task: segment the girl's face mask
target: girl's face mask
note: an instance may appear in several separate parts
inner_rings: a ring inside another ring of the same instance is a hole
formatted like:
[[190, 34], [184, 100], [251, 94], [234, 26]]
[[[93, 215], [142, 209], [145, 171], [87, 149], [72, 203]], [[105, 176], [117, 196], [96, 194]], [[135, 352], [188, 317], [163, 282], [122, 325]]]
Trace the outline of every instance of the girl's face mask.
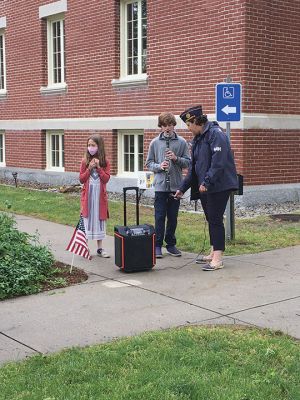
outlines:
[[93, 156], [94, 155], [98, 152], [98, 147], [96, 146], [88, 146], [88, 152], [91, 153], [89, 154]]

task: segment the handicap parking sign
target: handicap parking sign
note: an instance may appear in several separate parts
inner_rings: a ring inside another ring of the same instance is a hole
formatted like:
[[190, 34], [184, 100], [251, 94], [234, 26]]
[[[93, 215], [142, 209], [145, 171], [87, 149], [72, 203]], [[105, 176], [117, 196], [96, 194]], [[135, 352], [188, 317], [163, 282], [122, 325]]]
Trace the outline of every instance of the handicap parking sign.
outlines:
[[241, 117], [241, 84], [237, 83], [218, 83], [216, 86], [216, 117], [217, 121], [222, 122], [240, 121]]

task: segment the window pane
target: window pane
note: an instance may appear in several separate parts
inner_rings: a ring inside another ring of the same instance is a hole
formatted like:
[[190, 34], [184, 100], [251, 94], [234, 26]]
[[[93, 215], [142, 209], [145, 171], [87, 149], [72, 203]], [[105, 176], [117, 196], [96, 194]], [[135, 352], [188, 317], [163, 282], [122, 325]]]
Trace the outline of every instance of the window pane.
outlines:
[[143, 135], [138, 135], [138, 169], [139, 171], [143, 171], [144, 163], [144, 156], [143, 152], [144, 150], [143, 139]]
[[3, 144], [3, 136], [1, 133], [0, 138], [0, 161], [2, 164], [4, 160], [3, 147], [4, 147]]
[[64, 135], [61, 136], [62, 142], [62, 165], [60, 166], [64, 167], [65, 165], [65, 159], [64, 144]]
[[134, 154], [130, 154], [130, 172], [134, 172]]
[[124, 137], [124, 152], [127, 153], [128, 153], [129, 149], [128, 142], [128, 137], [126, 134]]
[[127, 19], [128, 21], [132, 21], [132, 4], [128, 4], [127, 7]]
[[125, 28], [127, 49], [126, 52], [127, 75], [138, 74], [146, 71], [146, 57], [147, 35], [147, 16], [146, 1], [139, 0], [126, 5], [126, 23], [124, 27]]
[[138, 171], [143, 171], [144, 165], [144, 158], [142, 154], [139, 154], [138, 157]]
[[141, 58], [142, 57], [141, 63], [142, 67], [142, 73], [146, 73], [147, 59], [147, 16], [146, 1], [142, 1], [142, 39], [141, 37], [142, 42], [141, 46], [142, 50]]
[[138, 21], [134, 21], [133, 24], [133, 38], [137, 39], [138, 37]]
[[138, 135], [138, 152], [143, 154], [143, 146], [144, 148], [143, 143], [143, 135]]
[[129, 21], [127, 24], [127, 39], [132, 39], [132, 25]]
[[146, 18], [147, 17], [147, 13], [146, 0], [142, 0], [141, 5], [142, 3], [142, 18]]
[[4, 44], [3, 35], [0, 35], [0, 89], [4, 89]]
[[133, 20], [137, 20], [138, 18], [138, 3], [136, 2], [132, 4], [132, 18]]
[[132, 53], [133, 44], [132, 40], [128, 40], [127, 43], [128, 54], [128, 58], [132, 57], [132, 55], [133, 51]]
[[133, 41], [133, 55], [137, 57], [138, 55], [138, 41], [139, 40], [135, 39]]
[[64, 135], [58, 134], [53, 134], [51, 135], [50, 136], [50, 150], [51, 156], [50, 163], [50, 167], [64, 167]]
[[127, 172], [129, 171], [129, 156], [128, 154], [124, 154], [124, 171]]
[[63, 59], [64, 55], [62, 52], [64, 36], [63, 32], [64, 30], [64, 26], [63, 21], [56, 21], [52, 23], [52, 52], [53, 82], [56, 83], [61, 83], [63, 80], [62, 70], [63, 62], [62, 57]]
[[138, 59], [137, 57], [133, 59], [133, 73], [136, 74], [138, 73]]
[[135, 151], [134, 146], [134, 135], [130, 135], [130, 153], [133, 153], [134, 155], [134, 149]]

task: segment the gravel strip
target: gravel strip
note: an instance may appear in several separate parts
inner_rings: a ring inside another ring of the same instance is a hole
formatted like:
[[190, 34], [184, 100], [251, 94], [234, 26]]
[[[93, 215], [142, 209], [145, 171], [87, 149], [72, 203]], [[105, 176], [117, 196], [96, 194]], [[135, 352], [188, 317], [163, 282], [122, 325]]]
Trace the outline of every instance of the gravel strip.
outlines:
[[[236, 204], [235, 207], [235, 216], [239, 218], [250, 218], [263, 215], [285, 214], [300, 213], [300, 206], [299, 202], [284, 202], [286, 203], [274, 204], [269, 204], [247, 207]], [[59, 192], [65, 189], [65, 187], [60, 188], [58, 187], [51, 187], [47, 185], [36, 182], [19, 181], [17, 186], [21, 187], [52, 192]], [[184, 198], [181, 202], [180, 208], [182, 211], [202, 213], [202, 209], [200, 201], [196, 202], [194, 201], [190, 202], [188, 198]], [[152, 197], [148, 197], [141, 195], [140, 202], [141, 205], [153, 207], [154, 200]], [[123, 201], [123, 193], [117, 193], [109, 192], [109, 199], [112, 201]], [[16, 186], [14, 180], [0, 179], [0, 184], [4, 184], [12, 186]], [[76, 191], [72, 192], [72, 187], [67, 187], [71, 191], [69, 193], [79, 197], [78, 186], [75, 187]], [[128, 194], [127, 195], [128, 202], [135, 203], [135, 199], [134, 195]]]

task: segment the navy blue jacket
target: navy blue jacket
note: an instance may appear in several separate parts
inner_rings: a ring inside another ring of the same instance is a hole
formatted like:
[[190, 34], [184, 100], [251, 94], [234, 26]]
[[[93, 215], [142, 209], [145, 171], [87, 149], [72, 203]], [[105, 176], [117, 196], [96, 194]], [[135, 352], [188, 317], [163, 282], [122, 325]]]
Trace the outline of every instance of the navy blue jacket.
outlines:
[[228, 137], [219, 126], [217, 122], [208, 122], [205, 124], [203, 133], [194, 137], [192, 148], [192, 160], [188, 174], [179, 188], [183, 193], [191, 187], [191, 200], [198, 199], [200, 194], [199, 187], [202, 183], [207, 189], [207, 193], [211, 193], [229, 190], [236, 190], [238, 186], [237, 174], [233, 156]]

